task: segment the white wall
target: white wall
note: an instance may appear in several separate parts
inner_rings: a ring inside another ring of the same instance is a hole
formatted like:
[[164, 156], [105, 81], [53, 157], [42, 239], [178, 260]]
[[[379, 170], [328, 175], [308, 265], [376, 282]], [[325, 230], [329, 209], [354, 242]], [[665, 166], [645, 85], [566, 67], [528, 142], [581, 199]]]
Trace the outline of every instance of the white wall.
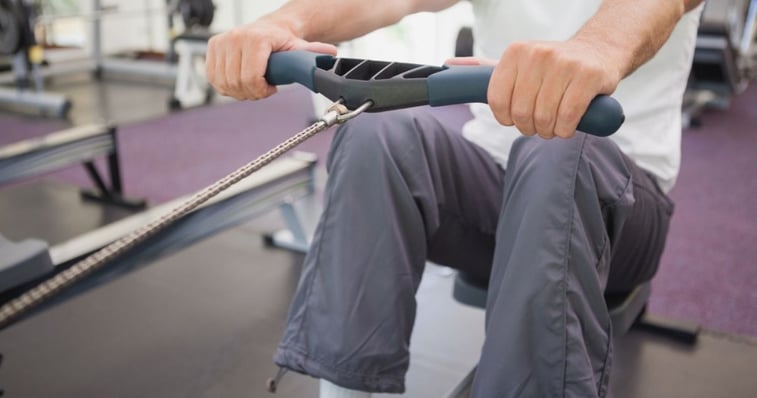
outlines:
[[[472, 21], [469, 2], [462, 2], [456, 6], [437, 14], [423, 13], [407, 17], [397, 25], [378, 31], [342, 46], [341, 55], [357, 57], [423, 63], [439, 64], [453, 54], [455, 38], [459, 27]], [[118, 6], [119, 13], [102, 17], [102, 49], [106, 54], [125, 50], [144, 49], [164, 51], [168, 42], [167, 22], [163, 10], [166, 0], [102, 0], [102, 4]], [[214, 31], [226, 31], [240, 24], [250, 22], [281, 6], [286, 0], [215, 0], [216, 14], [212, 27]], [[80, 45], [89, 50], [91, 43], [91, 24], [88, 19], [80, 20], [66, 19], [53, 24], [54, 37], [63, 44]], [[92, 11], [92, 0], [80, 0], [80, 11], [86, 14]]]
[[[118, 13], [107, 13], [101, 18], [102, 30], [102, 48], [105, 53], [112, 53], [127, 50], [142, 49], [165, 50], [169, 39], [165, 9], [166, 0], [101, 0], [102, 6], [116, 6]], [[215, 0], [217, 8], [212, 29], [216, 31], [224, 31], [243, 23], [253, 21], [261, 16], [278, 8], [285, 0], [248, 1], [242, 0]], [[84, 18], [66, 18], [57, 20], [47, 27], [51, 40], [58, 44], [83, 47], [89, 50], [92, 43], [92, 24], [93, 0], [78, 0], [79, 13], [83, 14]]]

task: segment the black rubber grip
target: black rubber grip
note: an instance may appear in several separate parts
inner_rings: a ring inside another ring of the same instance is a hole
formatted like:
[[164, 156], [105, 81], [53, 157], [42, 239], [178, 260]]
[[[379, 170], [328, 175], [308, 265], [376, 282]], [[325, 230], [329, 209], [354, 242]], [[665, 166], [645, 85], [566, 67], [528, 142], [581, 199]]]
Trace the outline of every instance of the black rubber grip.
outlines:
[[277, 52], [270, 55], [265, 76], [267, 82], [272, 85], [283, 85], [295, 83], [301, 84], [312, 91], [316, 91], [313, 76], [317, 66], [318, 58], [324, 57], [333, 58], [332, 56], [303, 51], [286, 51], [284, 52]]
[[[494, 66], [452, 66], [445, 70], [434, 74], [428, 77], [428, 98], [430, 106], [440, 106], [472, 102], [487, 103], [488, 85]], [[598, 136], [608, 136], [616, 132], [624, 122], [625, 118], [622, 106], [614, 98], [604, 95], [598, 95], [590, 104], [577, 129], [583, 132]]]

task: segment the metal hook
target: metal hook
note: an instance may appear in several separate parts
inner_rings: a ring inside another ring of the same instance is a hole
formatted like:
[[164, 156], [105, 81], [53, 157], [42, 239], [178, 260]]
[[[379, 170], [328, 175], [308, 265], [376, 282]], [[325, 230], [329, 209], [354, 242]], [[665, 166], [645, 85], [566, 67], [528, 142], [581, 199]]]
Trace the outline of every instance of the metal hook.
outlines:
[[329, 107], [327, 111], [319, 120], [329, 126], [336, 124], [342, 124], [352, 119], [362, 113], [373, 105], [373, 102], [369, 100], [356, 109], [351, 111], [343, 105], [343, 100], [339, 99]]

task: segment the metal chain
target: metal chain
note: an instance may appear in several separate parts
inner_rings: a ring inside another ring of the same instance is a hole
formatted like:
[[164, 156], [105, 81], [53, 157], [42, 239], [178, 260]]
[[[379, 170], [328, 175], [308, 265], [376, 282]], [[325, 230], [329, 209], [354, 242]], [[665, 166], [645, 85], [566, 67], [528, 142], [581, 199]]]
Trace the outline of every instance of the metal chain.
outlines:
[[117, 240], [88, 256], [71, 267], [54, 276], [9, 302], [0, 307], [0, 329], [5, 328], [16, 318], [33, 308], [83, 277], [100, 268], [108, 262], [178, 220], [221, 192], [255, 172], [311, 137], [337, 123], [342, 123], [356, 116], [370, 106], [370, 101], [354, 111], [349, 111], [339, 103], [334, 104], [320, 120], [278, 145], [259, 157], [197, 193], [162, 217]]

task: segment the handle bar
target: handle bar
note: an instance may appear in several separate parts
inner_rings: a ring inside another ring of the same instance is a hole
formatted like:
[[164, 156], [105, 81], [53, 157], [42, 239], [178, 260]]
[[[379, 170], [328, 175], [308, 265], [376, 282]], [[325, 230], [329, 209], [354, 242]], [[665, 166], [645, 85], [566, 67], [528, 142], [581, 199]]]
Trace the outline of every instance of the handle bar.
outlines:
[[[366, 112], [377, 112], [423, 105], [438, 106], [475, 102], [487, 103], [487, 93], [489, 81], [494, 68], [490, 66], [434, 66], [345, 58], [302, 51], [275, 52], [270, 56], [265, 77], [269, 84], [276, 85], [298, 83], [333, 100], [342, 99], [348, 108], [355, 109], [369, 100], [374, 103]], [[622, 107], [613, 97], [600, 95], [593, 99], [578, 126], [578, 130], [597, 136], [608, 136], [616, 132], [624, 122], [625, 118]]]

